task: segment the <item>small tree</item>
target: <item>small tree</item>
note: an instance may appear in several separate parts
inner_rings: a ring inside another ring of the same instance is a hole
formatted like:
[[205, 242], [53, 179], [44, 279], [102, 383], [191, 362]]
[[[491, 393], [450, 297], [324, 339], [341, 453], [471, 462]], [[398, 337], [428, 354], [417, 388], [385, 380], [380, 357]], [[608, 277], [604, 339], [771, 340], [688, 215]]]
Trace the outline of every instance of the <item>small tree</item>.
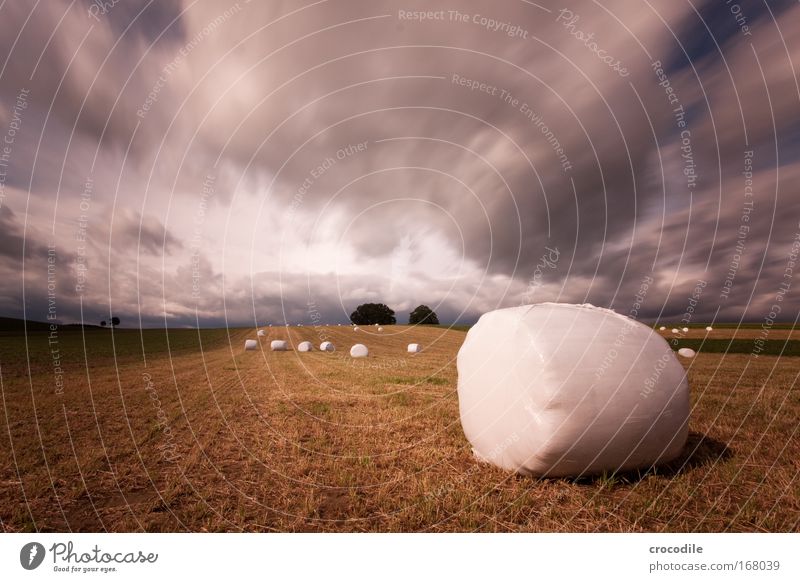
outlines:
[[353, 324], [360, 325], [371, 325], [375, 324], [382, 325], [390, 325], [396, 323], [395, 312], [384, 304], [367, 303], [358, 306], [354, 312], [350, 315], [350, 320]]
[[438, 325], [439, 321], [435, 312], [426, 305], [419, 305], [409, 314], [409, 324], [413, 325], [416, 324], [423, 324]]
[[111, 320], [111, 325], [114, 327], [118, 326], [120, 324], [120, 320], [118, 317], [114, 316]]
[[100, 322], [100, 324], [102, 327], [106, 327], [107, 326], [107, 322], [104, 320]]

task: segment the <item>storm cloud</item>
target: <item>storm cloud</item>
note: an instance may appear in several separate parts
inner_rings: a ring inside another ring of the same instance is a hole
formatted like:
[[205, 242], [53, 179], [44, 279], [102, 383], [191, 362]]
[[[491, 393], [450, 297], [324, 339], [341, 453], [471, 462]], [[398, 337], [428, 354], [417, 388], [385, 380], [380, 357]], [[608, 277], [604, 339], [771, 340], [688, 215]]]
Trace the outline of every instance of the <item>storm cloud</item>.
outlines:
[[761, 321], [779, 303], [781, 320], [797, 320], [799, 282], [794, 279], [800, 232], [800, 90], [794, 65], [800, 56], [800, 6], [795, 2], [684, 2], [634, 5], [620, 0], [572, 3], [383, 1], [255, 2], [173, 1], [5, 3], [0, 11], [0, 135], [1, 315], [44, 319], [48, 251], [58, 254], [58, 316], [64, 321], [105, 318], [110, 312], [145, 325], [241, 325], [308, 321], [313, 311], [329, 323], [343, 322], [358, 303], [383, 301], [398, 311], [400, 321], [420, 302], [434, 307], [442, 321], [470, 322], [489, 309], [537, 301], [593, 302], [648, 321], [680, 319], [690, 306], [694, 321]]

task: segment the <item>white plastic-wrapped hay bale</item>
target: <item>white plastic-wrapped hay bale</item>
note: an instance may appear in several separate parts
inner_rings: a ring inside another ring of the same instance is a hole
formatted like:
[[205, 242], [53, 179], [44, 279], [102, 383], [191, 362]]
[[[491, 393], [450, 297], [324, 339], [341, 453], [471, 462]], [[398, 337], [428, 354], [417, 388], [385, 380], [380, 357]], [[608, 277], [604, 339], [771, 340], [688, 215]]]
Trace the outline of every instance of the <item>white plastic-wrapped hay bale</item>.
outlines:
[[459, 407], [463, 430], [477, 457], [505, 469], [541, 476], [573, 476], [646, 467], [677, 457], [687, 438], [689, 409], [688, 386], [684, 369], [665, 340], [649, 327], [609, 310], [586, 305], [544, 303], [488, 312], [469, 331], [457, 358]]
[[671, 333], [675, 334], [679, 333], [679, 330], [677, 328], [673, 328], [671, 331]]
[[688, 332], [689, 330], [689, 328], [687, 327], [683, 327], [682, 330], [684, 332]]
[[273, 340], [270, 345], [271, 351], [287, 351], [287, 342], [284, 340]]
[[353, 329], [353, 331], [359, 331], [360, 328], [358, 326], [354, 326]]
[[705, 329], [710, 332], [711, 331], [713, 331], [713, 327], [711, 326], [707, 326]]
[[418, 353], [422, 351], [422, 348], [420, 344], [416, 343], [409, 343], [407, 347], [407, 352], [410, 353]]
[[257, 340], [249, 339], [248, 338], [245, 342], [244, 349], [247, 351], [255, 350], [258, 348], [258, 344]]
[[666, 327], [664, 326], [660, 326], [659, 330], [662, 331], [666, 330]]
[[693, 358], [696, 354], [696, 353], [693, 349], [689, 348], [681, 348], [677, 351], [678, 355], [686, 358]]
[[263, 337], [267, 335], [266, 334], [265, 330], [258, 330], [257, 332], [257, 336], [259, 337]]
[[354, 358], [362, 358], [368, 356], [368, 350], [366, 346], [362, 344], [356, 344], [351, 347], [350, 352], [350, 356]]
[[335, 346], [329, 341], [323, 341], [320, 345], [320, 351], [327, 352], [331, 352], [335, 351]]
[[311, 342], [309, 341], [303, 341], [298, 344], [297, 349], [300, 352], [308, 352], [312, 351], [313, 347]]
[[378, 327], [377, 330], [378, 332], [382, 332], [383, 331], [383, 327]]

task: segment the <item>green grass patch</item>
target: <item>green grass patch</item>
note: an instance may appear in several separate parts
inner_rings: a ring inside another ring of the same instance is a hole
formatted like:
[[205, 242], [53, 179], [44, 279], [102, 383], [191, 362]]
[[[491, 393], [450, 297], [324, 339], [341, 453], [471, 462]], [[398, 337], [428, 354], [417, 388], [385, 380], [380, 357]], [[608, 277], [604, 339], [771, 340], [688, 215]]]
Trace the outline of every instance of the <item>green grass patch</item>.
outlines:
[[800, 356], [800, 340], [767, 340], [762, 344], [756, 344], [754, 339], [687, 339], [671, 339], [667, 340], [674, 351], [683, 348], [689, 348], [698, 352], [709, 353], [741, 353], [746, 354], [753, 353], [756, 347], [760, 348], [758, 355], [787, 356]]
[[[690, 324], [661, 322], [651, 325], [655, 330], [664, 325], [667, 329], [688, 327], [690, 329], [699, 329], [703, 330], [710, 325], [716, 330], [723, 329], [761, 329], [764, 322], [756, 323], [694, 323]], [[794, 330], [795, 326], [791, 323], [776, 323], [771, 326], [771, 329]]]
[[27, 369], [26, 361], [30, 364], [31, 372], [36, 373], [52, 370], [54, 358], [58, 360], [61, 366], [75, 366], [84, 367], [88, 361], [89, 368], [107, 364], [115, 358], [120, 364], [134, 360], [141, 360], [143, 354], [151, 359], [194, 353], [219, 347], [228, 342], [228, 329], [181, 329], [177, 330], [155, 329], [136, 330], [132, 329], [88, 329], [84, 331], [60, 328], [55, 334], [39, 331], [33, 333], [0, 336], [0, 365], [12, 367], [19, 372]]

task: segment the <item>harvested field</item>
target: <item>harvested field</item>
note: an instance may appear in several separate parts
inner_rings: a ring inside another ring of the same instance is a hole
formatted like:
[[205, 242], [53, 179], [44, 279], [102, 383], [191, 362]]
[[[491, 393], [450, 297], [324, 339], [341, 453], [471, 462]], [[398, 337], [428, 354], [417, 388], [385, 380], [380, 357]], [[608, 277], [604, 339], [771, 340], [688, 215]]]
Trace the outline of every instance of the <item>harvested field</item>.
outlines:
[[[4, 413], [0, 418], [0, 521], [4, 531], [678, 531], [797, 531], [800, 527], [800, 392], [797, 388], [800, 359], [702, 352], [687, 362], [693, 403], [690, 442], [680, 460], [648, 472], [571, 480], [538, 480], [509, 474], [474, 461], [459, 424], [455, 359], [464, 331], [387, 325], [384, 332], [336, 327], [268, 328], [257, 351], [243, 352], [244, 339], [256, 337], [255, 330], [145, 330], [59, 331], [58, 344], [64, 391], [57, 390], [52, 351], [45, 332], [27, 336], [16, 335], [0, 336], [0, 373]], [[353, 361], [346, 353], [357, 341], [370, 347], [370, 357]], [[290, 339], [287, 353], [268, 350], [272, 339]], [[302, 354], [290, 349], [302, 340], [312, 341], [316, 351]], [[317, 349], [322, 340], [333, 341], [337, 352], [325, 354]], [[406, 345], [413, 341], [425, 346], [421, 354], [407, 354]]]

